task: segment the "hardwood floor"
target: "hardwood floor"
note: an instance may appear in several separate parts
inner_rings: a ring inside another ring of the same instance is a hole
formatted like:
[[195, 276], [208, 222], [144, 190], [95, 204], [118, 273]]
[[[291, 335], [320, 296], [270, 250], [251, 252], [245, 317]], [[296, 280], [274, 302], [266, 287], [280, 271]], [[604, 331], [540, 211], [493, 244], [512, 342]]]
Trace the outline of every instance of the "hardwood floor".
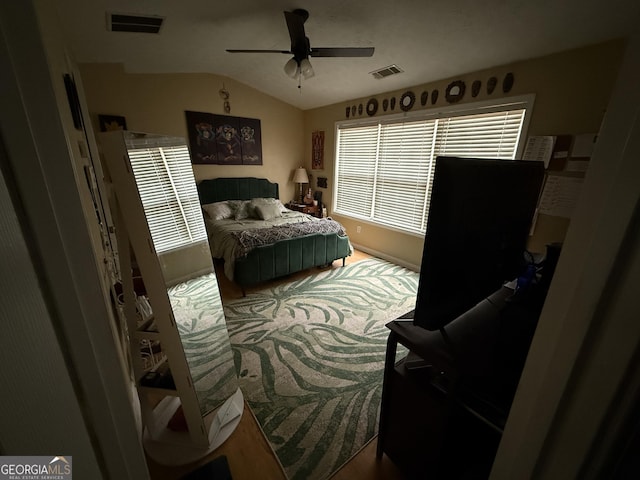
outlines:
[[177, 480], [201, 466], [222, 455], [226, 456], [234, 480], [251, 480], [255, 479], [274, 480], [287, 480], [286, 475], [260, 428], [247, 403], [240, 423], [229, 439], [213, 452], [195, 463], [175, 467], [161, 465], [147, 456], [147, 462], [152, 480]]
[[396, 465], [385, 455], [379, 460], [376, 457], [377, 437], [374, 437], [364, 448], [333, 475], [330, 478], [330, 480], [403, 480], [404, 477]]
[[[245, 404], [245, 413], [238, 428], [223, 445], [211, 454], [194, 464], [177, 467], [168, 467], [160, 465], [148, 458], [148, 464], [152, 480], [177, 480], [189, 472], [221, 455], [227, 456], [231, 472], [234, 480], [286, 480], [286, 476], [254, 417], [250, 412], [249, 406]], [[336, 472], [329, 480], [402, 480], [403, 476], [395, 465], [385, 456], [379, 460], [375, 457], [377, 437], [374, 437], [363, 449]], [[223, 303], [242, 297], [242, 290], [222, 275], [222, 264], [215, 266]], [[324, 269], [315, 268], [263, 284], [258, 287], [274, 286]], [[352, 255], [346, 259], [346, 264], [352, 264], [372, 256], [360, 251], [355, 251]], [[335, 261], [328, 269], [342, 268], [342, 261]], [[252, 292], [250, 287], [246, 293]]]

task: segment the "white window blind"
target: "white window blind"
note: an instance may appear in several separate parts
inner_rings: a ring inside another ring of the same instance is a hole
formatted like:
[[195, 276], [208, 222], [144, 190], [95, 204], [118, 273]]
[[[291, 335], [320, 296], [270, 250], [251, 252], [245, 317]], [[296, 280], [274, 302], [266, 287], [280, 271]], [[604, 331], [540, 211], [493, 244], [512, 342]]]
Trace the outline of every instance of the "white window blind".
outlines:
[[438, 132], [435, 147], [436, 156], [441, 155], [469, 157], [492, 158], [514, 159], [517, 148], [525, 113], [524, 109], [446, 118], [438, 121]]
[[372, 209], [378, 151], [377, 141], [379, 126], [375, 125], [350, 128], [345, 130], [338, 140], [338, 150], [340, 154], [340, 162], [337, 166], [339, 178], [343, 179], [338, 186], [339, 192], [337, 198], [339, 209], [347, 209], [353, 214], [360, 216], [369, 216]]
[[374, 205], [372, 217], [384, 224], [399, 228], [410, 225], [419, 230], [425, 215], [425, 200], [432, 173], [432, 163], [435, 121], [419, 121], [387, 124], [381, 126], [379, 139], [380, 151], [375, 187]]
[[128, 142], [129, 148], [128, 153], [156, 251], [161, 253], [206, 240], [206, 234], [187, 145], [140, 146], [133, 142]]
[[411, 117], [384, 119], [372, 124], [370, 118], [361, 124], [354, 122], [337, 126], [335, 212], [409, 232], [424, 234], [426, 230], [430, 196], [436, 157], [445, 155], [463, 157], [515, 159], [528, 105], [520, 102], [489, 109], [468, 110], [448, 115], [431, 112]]

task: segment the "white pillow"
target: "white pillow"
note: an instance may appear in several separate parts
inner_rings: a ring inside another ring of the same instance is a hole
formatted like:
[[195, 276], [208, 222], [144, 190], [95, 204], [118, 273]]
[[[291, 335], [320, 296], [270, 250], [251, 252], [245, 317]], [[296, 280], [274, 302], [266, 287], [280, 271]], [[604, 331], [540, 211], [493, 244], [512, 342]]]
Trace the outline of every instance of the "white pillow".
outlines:
[[280, 211], [282, 213], [289, 211], [282, 202], [278, 199], [276, 199], [277, 204]]
[[267, 203], [263, 204], [259, 204], [255, 206], [256, 216], [260, 219], [264, 220], [268, 220], [282, 216], [282, 213], [279, 208], [277, 204], [273, 203]]
[[202, 208], [205, 212], [208, 217], [212, 220], [220, 220], [234, 217], [234, 212], [230, 205], [229, 205], [227, 201], [223, 201], [221, 202], [217, 202], [215, 203], [202, 205]]
[[286, 207], [282, 204], [280, 200], [275, 198], [255, 198], [251, 200], [251, 202], [254, 208], [258, 205], [277, 205], [278, 208], [281, 214], [287, 211]]

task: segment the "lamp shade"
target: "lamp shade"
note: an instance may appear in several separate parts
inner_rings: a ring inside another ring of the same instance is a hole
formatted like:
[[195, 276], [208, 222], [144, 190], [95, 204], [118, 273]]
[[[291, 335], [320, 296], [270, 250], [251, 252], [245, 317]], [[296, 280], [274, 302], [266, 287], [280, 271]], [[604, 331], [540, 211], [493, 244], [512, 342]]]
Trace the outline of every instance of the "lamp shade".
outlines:
[[307, 170], [302, 167], [298, 167], [294, 172], [292, 181], [296, 183], [309, 183], [309, 180], [308, 175], [306, 171]]
[[302, 76], [306, 79], [308, 79], [314, 76], [314, 71], [308, 58], [304, 58], [300, 63], [300, 69]]
[[294, 56], [284, 65], [284, 70], [287, 75], [292, 78], [296, 78], [298, 76], [300, 72], [298, 63]]

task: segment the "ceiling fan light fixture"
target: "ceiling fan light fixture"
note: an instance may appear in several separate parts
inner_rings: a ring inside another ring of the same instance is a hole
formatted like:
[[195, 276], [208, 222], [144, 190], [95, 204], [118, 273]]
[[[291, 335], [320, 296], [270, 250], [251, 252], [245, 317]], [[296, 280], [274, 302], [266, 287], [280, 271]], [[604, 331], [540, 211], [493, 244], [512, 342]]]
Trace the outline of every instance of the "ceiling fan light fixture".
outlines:
[[302, 74], [305, 79], [308, 79], [314, 76], [314, 71], [308, 58], [304, 58], [300, 63], [300, 70]]
[[285, 64], [284, 69], [285, 73], [290, 77], [295, 79], [299, 76], [300, 72], [299, 65], [295, 57], [293, 57]]
[[296, 9], [292, 11], [285, 11], [284, 14], [291, 43], [290, 50], [260, 49], [227, 49], [227, 52], [236, 53], [276, 53], [294, 55], [284, 66], [285, 74], [294, 79], [307, 79], [316, 76], [308, 57], [371, 57], [374, 53], [374, 47], [346, 47], [312, 48], [309, 39], [305, 34], [304, 24], [309, 17], [309, 12], [303, 9]]

